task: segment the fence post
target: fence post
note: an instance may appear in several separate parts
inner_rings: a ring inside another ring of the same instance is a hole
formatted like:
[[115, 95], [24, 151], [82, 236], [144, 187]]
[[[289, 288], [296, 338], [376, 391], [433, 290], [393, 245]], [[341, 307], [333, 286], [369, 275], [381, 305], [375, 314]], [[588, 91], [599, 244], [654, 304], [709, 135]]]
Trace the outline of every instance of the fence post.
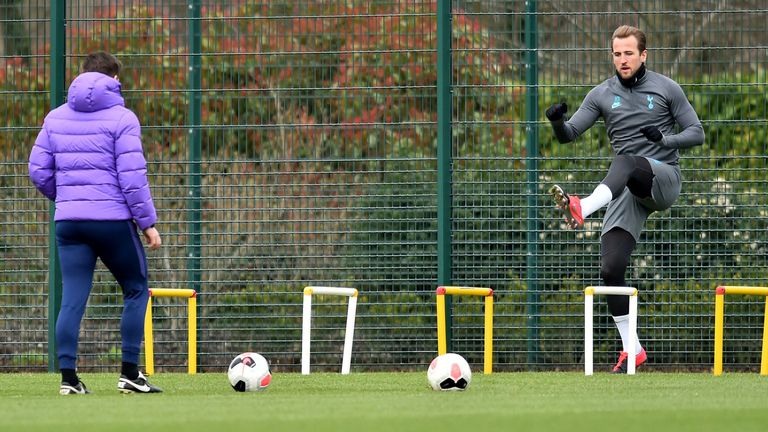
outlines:
[[539, 361], [539, 307], [538, 278], [539, 214], [537, 206], [538, 198], [538, 159], [539, 155], [538, 146], [539, 139], [538, 118], [538, 40], [536, 8], [536, 0], [528, 0], [526, 4], [526, 19], [525, 32], [526, 54], [526, 112], [527, 152], [526, 156], [527, 192], [527, 310], [527, 362], [529, 367], [537, 365]]
[[[65, 23], [66, 25], [65, 2], [51, 0], [50, 4], [51, 52], [50, 108], [54, 109], [64, 102], [66, 91], [65, 75], [66, 53]], [[61, 306], [62, 294], [62, 287], [61, 272], [55, 237], [55, 226], [54, 222], [55, 204], [49, 203], [49, 240], [48, 244], [49, 254], [48, 262], [49, 284], [48, 315], [48, 372], [58, 372], [58, 363], [55, 336], [56, 323]]]
[[[451, 240], [452, 218], [452, 98], [451, 76], [452, 74], [451, 43], [452, 25], [450, 0], [438, 0], [437, 7], [437, 96], [438, 100], [437, 113], [437, 171], [437, 230], [438, 277], [437, 285], [443, 286], [452, 285], [452, 244]], [[449, 352], [452, 348], [452, 303], [450, 297], [446, 299], [445, 310], [446, 337]]]

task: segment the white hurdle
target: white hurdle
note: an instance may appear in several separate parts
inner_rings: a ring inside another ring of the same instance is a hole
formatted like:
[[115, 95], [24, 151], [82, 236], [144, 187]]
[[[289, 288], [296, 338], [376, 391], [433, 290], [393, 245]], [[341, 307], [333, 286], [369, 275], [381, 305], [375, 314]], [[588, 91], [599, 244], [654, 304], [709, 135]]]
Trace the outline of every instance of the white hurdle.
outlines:
[[627, 375], [634, 375], [636, 371], [636, 357], [634, 336], [637, 330], [637, 297], [638, 289], [631, 287], [621, 287], [591, 286], [584, 290], [585, 299], [584, 312], [584, 318], [585, 366], [585, 375], [590, 377], [593, 373], [593, 295], [624, 295], [629, 296], [629, 329], [630, 339], [628, 342]]
[[342, 362], [341, 374], [345, 375], [350, 373], [352, 347], [353, 341], [358, 290], [353, 288], [329, 287], [321, 287], [309, 286], [304, 288], [302, 332], [302, 347], [301, 370], [303, 375], [308, 375], [310, 372], [310, 349], [311, 327], [311, 315], [312, 295], [326, 295], [345, 296], [349, 298]]

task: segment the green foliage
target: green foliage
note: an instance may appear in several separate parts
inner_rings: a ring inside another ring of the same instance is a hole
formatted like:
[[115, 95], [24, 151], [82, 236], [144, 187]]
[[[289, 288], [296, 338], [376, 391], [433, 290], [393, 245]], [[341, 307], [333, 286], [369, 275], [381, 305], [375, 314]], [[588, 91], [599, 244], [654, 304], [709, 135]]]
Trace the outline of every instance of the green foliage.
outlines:
[[42, 367], [47, 365], [48, 358], [47, 357], [47, 353], [37, 352], [24, 352], [11, 356], [10, 363], [12, 367], [17, 368], [22, 368], [26, 369], [32, 367]]
[[758, 126], [768, 118], [768, 103], [765, 98], [768, 87], [763, 77], [767, 74], [765, 70], [758, 69], [750, 73], [734, 72], [727, 75], [707, 76], [703, 77], [701, 87], [693, 87], [694, 91], [689, 91], [689, 95], [700, 117], [704, 122], [707, 141], [701, 155], [709, 158], [714, 164], [713, 168], [722, 172], [730, 168], [739, 169], [739, 180], [765, 180], [764, 173], [753, 168], [764, 167], [768, 138], [768, 128]]
[[378, 282], [379, 289], [391, 290], [402, 287], [424, 293], [433, 291], [437, 264], [436, 249], [437, 235], [436, 198], [433, 192], [434, 172], [421, 172], [417, 170], [410, 172], [389, 171], [394, 162], [387, 162], [383, 167], [381, 177], [375, 182], [369, 183], [361, 195], [360, 206], [367, 210], [359, 215], [359, 219], [352, 221], [347, 241], [339, 254], [346, 259], [348, 268], [364, 268], [362, 278]]
[[122, 358], [122, 351], [121, 346], [111, 346], [106, 352], [98, 355], [98, 360], [105, 363], [110, 364], [119, 364]]

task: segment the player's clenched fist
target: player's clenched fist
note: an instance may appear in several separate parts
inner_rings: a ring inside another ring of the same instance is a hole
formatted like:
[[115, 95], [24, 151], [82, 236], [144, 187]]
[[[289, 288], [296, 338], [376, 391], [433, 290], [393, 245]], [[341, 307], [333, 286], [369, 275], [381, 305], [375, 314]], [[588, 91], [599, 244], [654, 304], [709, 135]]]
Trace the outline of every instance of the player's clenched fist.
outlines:
[[554, 104], [547, 109], [545, 114], [547, 118], [551, 121], [557, 121], [562, 119], [568, 109], [567, 104], [564, 102]]

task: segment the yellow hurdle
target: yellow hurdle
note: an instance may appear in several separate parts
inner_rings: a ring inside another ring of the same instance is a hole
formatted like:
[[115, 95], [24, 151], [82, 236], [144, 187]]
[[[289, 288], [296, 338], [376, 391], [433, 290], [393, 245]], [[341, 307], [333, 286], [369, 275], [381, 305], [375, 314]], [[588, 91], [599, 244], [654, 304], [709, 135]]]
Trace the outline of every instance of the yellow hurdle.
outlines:
[[485, 297], [484, 330], [484, 374], [492, 374], [493, 334], [493, 290], [489, 288], [446, 286], [437, 287], [436, 293], [437, 309], [438, 355], [447, 354], [446, 316], [445, 295], [482, 296]]
[[145, 315], [145, 328], [144, 332], [145, 344], [145, 355], [146, 371], [148, 375], [154, 374], [154, 359], [153, 338], [152, 315], [152, 297], [175, 297], [188, 298], [188, 374], [196, 374], [197, 339], [196, 337], [197, 327], [196, 308], [197, 310], [196, 297], [197, 292], [193, 289], [150, 289], [147, 307]]
[[713, 372], [715, 376], [722, 375], [723, 369], [723, 344], [724, 322], [724, 298], [726, 294], [731, 295], [756, 295], [766, 297], [766, 304], [764, 314], [764, 323], [762, 345], [760, 375], [768, 375], [768, 287], [736, 286], [720, 286], [716, 288], [715, 309], [715, 340], [714, 367]]

